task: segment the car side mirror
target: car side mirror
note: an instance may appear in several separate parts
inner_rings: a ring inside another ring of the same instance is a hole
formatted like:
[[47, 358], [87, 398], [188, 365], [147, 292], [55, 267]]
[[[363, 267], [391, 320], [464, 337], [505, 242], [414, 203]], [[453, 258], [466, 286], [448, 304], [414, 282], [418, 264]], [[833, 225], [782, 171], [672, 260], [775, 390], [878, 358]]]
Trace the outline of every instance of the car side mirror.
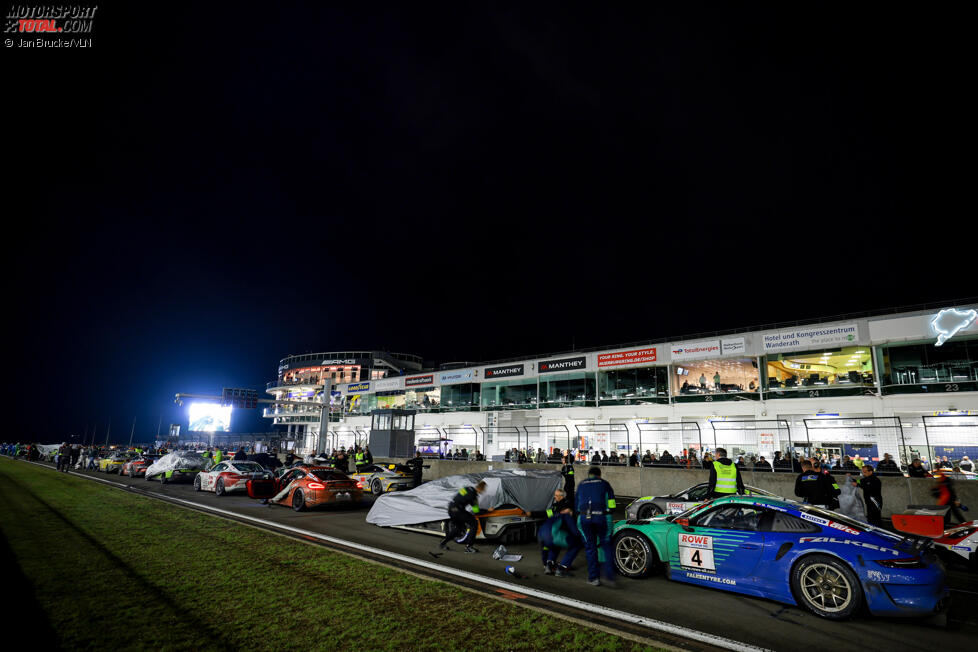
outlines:
[[675, 523], [679, 524], [685, 532], [690, 532], [694, 531], [692, 527], [690, 527], [689, 520], [688, 518], [680, 518], [675, 520]]

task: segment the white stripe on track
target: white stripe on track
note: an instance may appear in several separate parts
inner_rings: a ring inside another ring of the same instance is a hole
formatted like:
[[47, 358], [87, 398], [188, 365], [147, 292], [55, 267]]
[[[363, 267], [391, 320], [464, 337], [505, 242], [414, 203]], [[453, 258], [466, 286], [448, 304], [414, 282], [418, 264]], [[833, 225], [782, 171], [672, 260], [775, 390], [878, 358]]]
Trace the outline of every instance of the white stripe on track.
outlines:
[[[658, 631], [738, 652], [768, 652], [764, 649], [723, 637], [591, 603], [462, 570], [374, 547], [278, 523], [264, 519], [234, 512], [170, 496], [165, 496], [167, 501], [179, 503], [237, 519], [244, 519], [264, 526], [297, 534], [394, 560], [513, 592], [526, 594], [547, 601], [598, 614]], [[72, 475], [120, 488], [129, 488], [128, 484], [68, 471]], [[58, 472], [45, 464], [34, 464]], [[146, 492], [152, 496], [154, 492]]]

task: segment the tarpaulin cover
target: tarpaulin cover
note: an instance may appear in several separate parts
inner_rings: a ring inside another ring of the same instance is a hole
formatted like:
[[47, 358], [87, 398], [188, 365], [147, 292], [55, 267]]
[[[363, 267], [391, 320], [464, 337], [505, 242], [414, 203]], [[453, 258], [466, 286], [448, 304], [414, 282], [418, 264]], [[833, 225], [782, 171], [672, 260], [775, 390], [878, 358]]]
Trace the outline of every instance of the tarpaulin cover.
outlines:
[[41, 454], [46, 455], [50, 455], [56, 453], [61, 446], [57, 444], [53, 445], [42, 445], [38, 444], [37, 447]]
[[176, 451], [164, 455], [147, 468], [146, 473], [146, 478], [151, 478], [167, 471], [174, 471], [179, 469], [198, 470], [204, 470], [210, 465], [211, 460], [205, 458], [199, 453], [192, 451]]
[[488, 510], [504, 505], [515, 505], [528, 512], [547, 509], [552, 502], [554, 491], [564, 485], [559, 471], [508, 469], [446, 477], [426, 483], [414, 489], [396, 493], [383, 494], [376, 499], [366, 518], [366, 522], [381, 526], [409, 525], [448, 519], [448, 506], [460, 487], [474, 486], [483, 479], [487, 484], [486, 491], [478, 497], [480, 510]]
[[867, 521], [863, 504], [857, 491], [857, 485], [847, 480], [843, 482], [839, 489], [841, 493], [839, 497], [840, 507], [835, 511], [851, 517], [861, 522]]

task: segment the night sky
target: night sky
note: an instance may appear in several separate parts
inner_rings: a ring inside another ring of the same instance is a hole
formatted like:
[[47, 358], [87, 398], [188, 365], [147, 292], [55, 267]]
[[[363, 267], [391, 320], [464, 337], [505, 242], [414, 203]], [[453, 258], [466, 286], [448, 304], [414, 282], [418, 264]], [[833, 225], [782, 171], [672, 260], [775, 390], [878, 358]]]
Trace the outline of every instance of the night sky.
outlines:
[[[187, 423], [171, 400], [175, 391], [217, 392], [224, 386], [264, 388], [284, 355], [314, 351], [379, 348], [415, 353], [435, 362], [496, 359], [975, 296], [972, 74], [963, 17], [939, 8], [761, 4], [571, 3], [315, 3], [207, 4], [139, 3], [97, 10], [92, 49], [6, 48], [5, 247], [8, 287], [10, 438], [58, 442], [98, 424], [100, 442], [111, 417], [113, 439], [127, 440], [135, 416], [137, 440], [154, 436], [158, 421]], [[235, 431], [267, 430], [268, 421], [237, 411]]]

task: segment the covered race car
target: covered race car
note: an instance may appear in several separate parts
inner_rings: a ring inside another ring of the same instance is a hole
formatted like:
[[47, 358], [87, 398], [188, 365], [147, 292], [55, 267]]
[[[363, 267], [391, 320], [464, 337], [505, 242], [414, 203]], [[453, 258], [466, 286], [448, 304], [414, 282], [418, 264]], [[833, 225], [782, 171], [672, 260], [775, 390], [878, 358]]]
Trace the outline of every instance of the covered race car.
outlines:
[[[709, 484], [704, 482], [693, 486], [671, 495], [637, 498], [626, 507], [626, 516], [627, 520], [648, 519], [661, 514], [678, 514], [706, 501], [709, 496]], [[747, 495], [775, 497], [774, 494], [757, 488], [745, 485]]]
[[275, 476], [256, 462], [247, 461], [223, 461], [204, 471], [199, 472], [194, 480], [194, 490], [199, 491], [212, 491], [219, 497], [233, 491], [247, 492], [247, 481], [261, 479], [270, 480]]
[[99, 459], [97, 466], [97, 471], [105, 473], [118, 473], [126, 463], [137, 456], [133, 453], [127, 453], [116, 451], [110, 455]]
[[157, 455], [140, 455], [126, 461], [121, 468], [120, 473], [121, 476], [138, 477], [145, 475], [146, 469], [154, 463], [160, 457]]
[[330, 466], [302, 464], [286, 470], [280, 477], [254, 478], [245, 481], [249, 497], [267, 499], [271, 502], [292, 507], [296, 511], [329, 504], [340, 505], [355, 505], [362, 501], [363, 493], [355, 481], [342, 472]]
[[871, 613], [882, 616], [927, 616], [942, 612], [950, 599], [943, 568], [927, 541], [902, 537], [821, 508], [776, 498], [737, 496], [713, 500], [679, 515], [661, 516], [648, 521], [621, 521], [615, 524], [613, 544], [617, 571], [626, 577], [641, 578], [662, 567], [669, 579], [751, 595], [802, 606], [818, 616], [833, 619], [845, 619], [865, 604]]
[[392, 491], [407, 490], [414, 486], [413, 476], [409, 467], [398, 464], [372, 464], [367, 466], [360, 472], [349, 474], [351, 479], [353, 479], [365, 490], [369, 489], [375, 496]]
[[[487, 484], [487, 490], [479, 496], [479, 513], [475, 515], [478, 526], [476, 537], [484, 539], [501, 539], [508, 544], [534, 539], [539, 519], [531, 517], [531, 512], [544, 510], [550, 505], [555, 490], [563, 487], [563, 479], [558, 470], [507, 469], [471, 474], [450, 476], [429, 482], [408, 491], [383, 494], [377, 498], [366, 517], [366, 521], [382, 527], [393, 527], [443, 536], [448, 518], [448, 505], [460, 488], [474, 485], [483, 479]], [[458, 538], [465, 536], [464, 531]]]
[[146, 480], [157, 480], [163, 483], [182, 481], [191, 482], [201, 470], [205, 470], [210, 466], [211, 460], [194, 451], [175, 451], [162, 456], [146, 469], [144, 476]]

